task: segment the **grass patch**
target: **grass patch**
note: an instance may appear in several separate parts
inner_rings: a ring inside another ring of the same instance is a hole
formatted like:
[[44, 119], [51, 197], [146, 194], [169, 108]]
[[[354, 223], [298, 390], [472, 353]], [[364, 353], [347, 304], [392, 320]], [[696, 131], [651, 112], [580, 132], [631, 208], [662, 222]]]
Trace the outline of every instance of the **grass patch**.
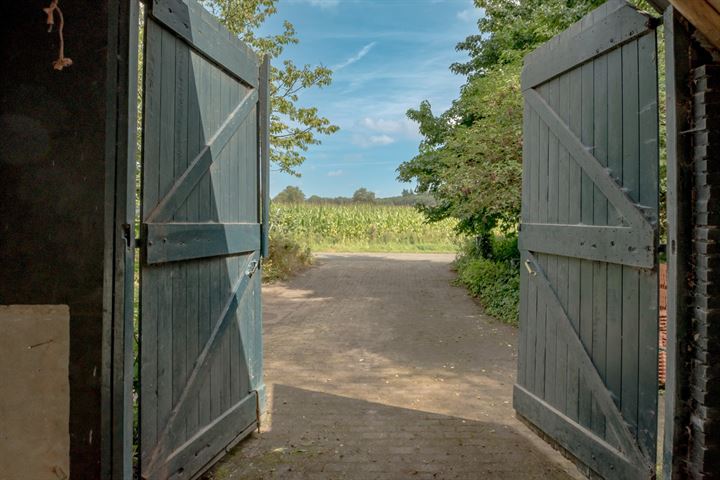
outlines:
[[520, 286], [519, 261], [519, 252], [517, 248], [517, 237], [497, 237], [492, 241], [491, 254], [485, 257], [481, 255], [475, 242], [467, 242], [458, 256], [455, 264], [458, 274], [458, 284], [465, 286], [471, 294], [478, 299], [487, 314], [507, 324], [518, 326]]

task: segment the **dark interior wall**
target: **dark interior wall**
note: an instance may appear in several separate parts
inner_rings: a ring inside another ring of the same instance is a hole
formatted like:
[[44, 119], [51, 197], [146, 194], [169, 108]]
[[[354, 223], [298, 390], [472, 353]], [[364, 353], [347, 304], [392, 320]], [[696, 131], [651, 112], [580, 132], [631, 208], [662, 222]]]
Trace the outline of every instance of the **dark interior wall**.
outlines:
[[59, 54], [57, 32], [49, 33], [43, 8], [50, 4], [50, 0], [24, 0], [3, 3], [0, 33], [0, 57], [3, 63], [0, 78], [0, 252], [0, 304], [67, 304], [70, 308], [70, 437], [71, 475], [75, 478], [100, 478], [102, 352], [103, 330], [103, 286], [105, 253], [107, 126], [108, 70], [109, 0], [82, 0], [60, 1], [65, 20], [65, 54], [75, 63], [63, 71], [54, 70], [52, 64]]
[[720, 71], [718, 54], [672, 6], [665, 12], [665, 34], [667, 49], [667, 75], [668, 187], [667, 196], [669, 229], [668, 361], [668, 380], [666, 384], [665, 465], [664, 478], [683, 479], [703, 479], [720, 478], [720, 327]]
[[692, 85], [693, 95], [693, 157], [695, 170], [694, 235], [694, 305], [692, 323], [692, 340], [689, 344], [691, 353], [690, 428], [687, 462], [690, 477], [699, 479], [720, 478], [720, 342], [720, 257], [720, 196], [718, 191], [720, 186], [720, 65], [711, 63], [694, 69]]

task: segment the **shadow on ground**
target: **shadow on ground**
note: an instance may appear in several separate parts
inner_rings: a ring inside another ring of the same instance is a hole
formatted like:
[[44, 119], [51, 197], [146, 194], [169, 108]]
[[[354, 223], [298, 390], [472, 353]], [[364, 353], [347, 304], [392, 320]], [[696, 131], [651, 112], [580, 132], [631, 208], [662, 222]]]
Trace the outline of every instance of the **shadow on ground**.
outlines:
[[282, 385], [275, 385], [272, 392], [273, 407], [268, 416], [271, 423], [268, 429], [240, 444], [208, 478], [217, 480], [230, 479], [313, 479], [317, 478], [378, 479], [426, 478], [451, 479], [503, 479], [514, 478], [561, 479], [572, 478], [545, 458], [526, 438], [507, 425], [469, 420], [455, 417], [396, 407]]

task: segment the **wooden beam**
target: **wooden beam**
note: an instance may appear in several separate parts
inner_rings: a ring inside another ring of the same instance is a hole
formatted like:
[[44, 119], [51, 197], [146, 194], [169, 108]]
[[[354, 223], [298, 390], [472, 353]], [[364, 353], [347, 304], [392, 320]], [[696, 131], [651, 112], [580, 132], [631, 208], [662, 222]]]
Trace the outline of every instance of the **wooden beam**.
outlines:
[[259, 93], [257, 113], [258, 137], [258, 155], [260, 176], [259, 177], [259, 196], [261, 232], [261, 256], [264, 258], [269, 256], [270, 204], [269, 182], [270, 158], [270, 149], [269, 136], [271, 111], [269, 86], [271, 67], [271, 57], [266, 54], [260, 67], [259, 82]]
[[513, 393], [513, 404], [521, 417], [549, 436], [563, 448], [569, 452], [575, 452], [582, 451], [583, 462], [590, 460], [588, 466], [591, 470], [608, 478], [631, 478], [642, 479], [650, 477], [650, 472], [639, 463], [635, 463], [587, 428], [580, 425], [552, 406], [523, 387], [516, 384]]
[[146, 260], [148, 264], [153, 264], [202, 258], [231, 255], [246, 252], [257, 251], [260, 247], [260, 225], [255, 223], [151, 223], [146, 225]]
[[253, 88], [257, 87], [258, 81], [257, 56], [252, 50], [236, 37], [225, 30], [218, 27], [217, 20], [199, 2], [184, 0], [153, 0], [150, 12], [153, 18], [160, 22], [210, 59], [220, 68], [230, 73], [235, 77]]
[[618, 264], [650, 269], [654, 267], [654, 237], [651, 231], [639, 230], [624, 226], [567, 225], [563, 224], [522, 223], [519, 237], [521, 249], [530, 251]]
[[664, 21], [666, 46], [667, 166], [668, 276], [667, 313], [667, 376], [665, 390], [665, 412], [663, 467], [663, 479], [688, 478], [685, 461], [689, 439], [690, 413], [690, 377], [692, 332], [691, 328], [692, 290], [688, 282], [692, 268], [691, 261], [693, 253], [693, 182], [692, 137], [683, 133], [691, 128], [692, 93], [690, 89], [690, 78], [693, 65], [693, 43], [680, 15], [671, 7], [665, 12]]
[[704, 35], [713, 46], [720, 49], [720, 1], [716, 0], [670, 0], [671, 5], [694, 26], [698, 31]]
[[205, 146], [192, 161], [185, 172], [179, 177], [166, 195], [160, 200], [155, 208], [151, 211], [146, 220], [147, 223], [161, 223], [170, 221], [177, 210], [184, 202], [209, 168], [241, 126], [248, 115], [256, 105], [258, 97], [258, 90], [250, 90], [213, 135]]
[[622, 2], [618, 3], [619, 7], [612, 11], [608, 15], [589, 26], [576, 33], [573, 29], [569, 29], [555, 37], [525, 57], [521, 81], [523, 91], [535, 87], [575, 67], [637, 38], [656, 26], [653, 18]]
[[601, 165], [587, 147], [549, 105], [541, 95], [534, 89], [529, 89], [524, 92], [526, 102], [540, 117], [545, 124], [556, 137], [583, 171], [629, 224], [632, 228], [654, 235], [654, 228], [640, 210], [640, 206], [636, 205], [623, 188], [609, 175], [614, 172], [608, 172], [607, 168]]
[[[530, 272], [530, 281], [536, 285], [539, 298], [544, 298], [547, 306], [547, 315], [557, 319], [557, 335], [567, 343], [568, 361], [579, 367], [581, 376], [594, 400], [594, 404], [606, 418], [607, 427], [613, 430], [622, 452], [629, 462], [634, 462], [639, 469], [650, 468], [638, 446], [634, 436], [612, 397], [586, 348], [548, 279], [544, 270], [531, 252], [521, 251], [522, 260]], [[574, 448], [568, 448], [572, 452]]]
[[[210, 379], [209, 370], [220, 351], [221, 340], [229, 328], [239, 328], [239, 324], [234, 321], [236, 313], [244, 299], [248, 301], [245, 295], [250, 284], [251, 275], [248, 270], [253, 263], [257, 264], [260, 255], [254, 254], [247, 257], [240, 270], [240, 277], [234, 285], [233, 290], [224, 307], [217, 317], [212, 323], [214, 327], [207, 341], [203, 347], [174, 406], [160, 432], [148, 460], [144, 476], [151, 478], [168, 478], [164, 469], [166, 464], [170, 458], [178, 456], [183, 449], [191, 447], [193, 441], [203, 440], [204, 428], [188, 441], [180, 443], [180, 431], [185, 425], [185, 420], [189, 413], [190, 408], [195, 405], [190, 399], [194, 398]], [[212, 428], [217, 423], [213, 422], [207, 428]], [[231, 411], [241, 405], [231, 406]]]

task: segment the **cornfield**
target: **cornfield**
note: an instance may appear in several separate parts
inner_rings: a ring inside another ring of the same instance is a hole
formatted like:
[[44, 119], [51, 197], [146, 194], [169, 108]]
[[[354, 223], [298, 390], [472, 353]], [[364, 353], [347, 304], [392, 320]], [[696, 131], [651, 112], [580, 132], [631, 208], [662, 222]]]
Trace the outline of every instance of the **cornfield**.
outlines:
[[325, 204], [293, 204], [271, 203], [271, 235], [291, 237], [310, 246], [313, 250], [354, 251], [456, 251], [455, 220], [446, 220], [435, 223], [427, 223], [424, 216], [412, 206], [389, 206], [370, 204], [351, 204], [347, 205]]

